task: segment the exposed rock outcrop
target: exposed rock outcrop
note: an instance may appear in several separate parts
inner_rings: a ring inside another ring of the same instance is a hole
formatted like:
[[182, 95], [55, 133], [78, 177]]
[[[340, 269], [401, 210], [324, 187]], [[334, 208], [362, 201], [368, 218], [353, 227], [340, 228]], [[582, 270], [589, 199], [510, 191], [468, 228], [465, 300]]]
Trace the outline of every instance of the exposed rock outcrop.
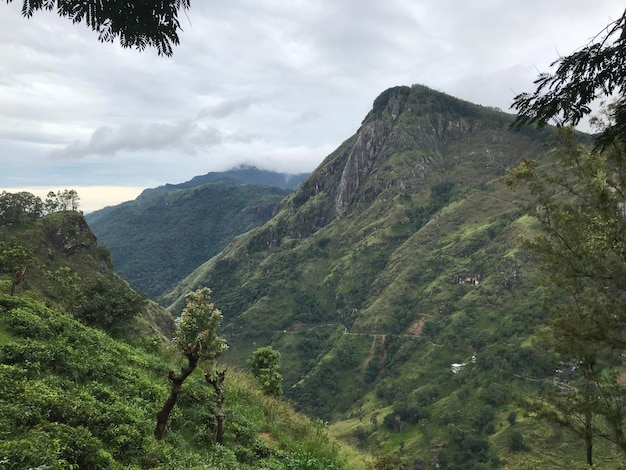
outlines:
[[[284, 211], [279, 225], [271, 229], [272, 240], [267, 239], [265, 246], [275, 246], [284, 235], [296, 238], [307, 237], [350, 210], [356, 202], [366, 205], [385, 191], [400, 194], [424, 177], [435, 163], [433, 155], [437, 154], [437, 149], [463, 138], [481, 126], [481, 118], [485, 108], [467, 103], [421, 86], [401, 86], [388, 89], [375, 99], [372, 110], [366, 116], [356, 134], [344, 142], [337, 150], [327, 157], [321, 165], [281, 207]], [[404, 152], [412, 154], [403, 179], [387, 180], [389, 172], [378, 172], [388, 164], [389, 155]]]

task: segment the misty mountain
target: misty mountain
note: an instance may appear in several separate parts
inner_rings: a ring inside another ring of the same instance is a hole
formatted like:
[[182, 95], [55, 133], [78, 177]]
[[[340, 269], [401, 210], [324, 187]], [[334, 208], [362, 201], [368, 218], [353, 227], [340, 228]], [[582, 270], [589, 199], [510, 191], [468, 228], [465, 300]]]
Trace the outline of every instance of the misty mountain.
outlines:
[[226, 246], [233, 238], [267, 221], [273, 215], [274, 207], [302, 181], [304, 175], [290, 175], [260, 170], [253, 167], [241, 167], [224, 173], [212, 173], [194, 178], [186, 183], [168, 185], [153, 189], [147, 189], [135, 200], [87, 214], [86, 219], [101, 243], [110, 249], [116, 271], [128, 281], [132, 287], [156, 298]]

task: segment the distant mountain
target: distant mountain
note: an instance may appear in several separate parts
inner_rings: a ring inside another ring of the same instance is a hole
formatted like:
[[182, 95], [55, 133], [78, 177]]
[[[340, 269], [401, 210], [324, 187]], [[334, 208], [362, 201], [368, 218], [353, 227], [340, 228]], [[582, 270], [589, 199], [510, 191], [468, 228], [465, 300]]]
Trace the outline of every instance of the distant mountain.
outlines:
[[183, 184], [170, 184], [157, 188], [146, 190], [135, 200], [88, 214], [86, 218], [99, 241], [110, 249], [116, 272], [126, 279], [132, 287], [156, 298], [190, 273], [203, 262], [216, 254], [237, 236], [267, 221], [273, 214], [275, 206], [301, 182], [305, 175], [290, 175], [262, 170], [252, 167], [240, 167], [230, 171], [199, 176]]
[[[370, 449], [393, 456], [412, 468], [498, 468], [503, 462], [513, 467], [531, 455], [540, 459], [540, 468], [569, 468], [576, 457], [563, 452], [568, 438], [533, 420], [522, 419], [513, 396], [519, 392], [532, 393], [553, 383], [554, 362], [534, 345], [533, 319], [542, 316], [538, 295], [531, 281], [535, 269], [531, 257], [520, 248], [520, 237], [533, 231], [532, 220], [519, 209], [524, 195], [510, 192], [503, 183], [506, 170], [526, 157], [547, 165], [553, 161], [553, 131], [509, 131], [512, 115], [470, 103], [418, 85], [387, 89], [376, 100], [357, 132], [326, 158], [304, 183], [280, 204], [275, 215], [263, 225], [240, 236], [215, 257], [207, 261], [161, 299], [175, 315], [180, 310], [184, 293], [202, 285], [213, 288], [215, 301], [225, 315], [224, 333], [232, 346], [227, 360], [242, 364], [256, 346], [270, 344], [281, 352], [286, 396], [309, 414], [330, 421], [337, 434]], [[511, 453], [510, 441], [527, 439]], [[548, 434], [554, 445], [544, 446]]]
[[[183, 189], [203, 185], [207, 183], [222, 182], [230, 182], [238, 184], [247, 185], [252, 184], [283, 188], [284, 189], [295, 189], [308, 177], [309, 173], [289, 174], [259, 169], [257, 167], [248, 165], [241, 165], [228, 171], [218, 172], [210, 172], [204, 175], [196, 176], [186, 182], [178, 184], [167, 184], [163, 187], [168, 190], [175, 189]], [[142, 194], [149, 194], [155, 189], [147, 189]]]

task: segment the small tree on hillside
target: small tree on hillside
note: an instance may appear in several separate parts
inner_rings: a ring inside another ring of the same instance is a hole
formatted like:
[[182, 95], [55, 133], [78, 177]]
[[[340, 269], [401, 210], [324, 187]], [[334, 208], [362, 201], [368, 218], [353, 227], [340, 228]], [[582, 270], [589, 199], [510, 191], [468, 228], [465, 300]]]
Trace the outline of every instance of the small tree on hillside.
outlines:
[[[187, 360], [187, 364], [181, 368], [181, 372], [177, 374], [173, 371], [168, 372], [168, 377], [171, 382], [171, 390], [170, 395], [161, 409], [157, 414], [157, 423], [154, 431], [155, 439], [162, 440], [170, 414], [182, 390], [183, 383], [195, 369], [200, 361], [207, 361], [209, 370], [212, 370], [215, 359], [225, 351], [228, 347], [225, 339], [218, 336], [217, 331], [223, 318], [221, 313], [211, 301], [211, 289], [203, 288], [187, 294], [185, 307], [178, 322], [175, 337], [175, 343]], [[219, 385], [223, 384], [223, 376]], [[225, 375], [225, 371], [221, 374]]]
[[[136, 292], [130, 288], [126, 282], [118, 278], [110, 280], [104, 278], [100, 278], [82, 288], [78, 284], [78, 292], [66, 292], [75, 295], [74, 299], [67, 298], [67, 302], [74, 300], [74, 305], [71, 311], [76, 318], [85, 325], [112, 333], [118, 333], [123, 332], [127, 325], [144, 310], [146, 303], [145, 296]], [[67, 288], [72, 289], [72, 282], [80, 282], [80, 278], [73, 277], [65, 270]]]
[[282, 377], [279, 372], [280, 368], [279, 364], [280, 356], [280, 352], [275, 350], [270, 346], [258, 348], [247, 362], [250, 367], [253, 374], [261, 386], [265, 394], [275, 396], [281, 396], [283, 392], [282, 387]]
[[0, 274], [8, 275], [11, 279], [10, 295], [14, 295], [16, 287], [23, 281], [26, 272], [27, 266], [31, 258], [30, 253], [22, 246], [18, 244], [10, 244], [0, 241]]

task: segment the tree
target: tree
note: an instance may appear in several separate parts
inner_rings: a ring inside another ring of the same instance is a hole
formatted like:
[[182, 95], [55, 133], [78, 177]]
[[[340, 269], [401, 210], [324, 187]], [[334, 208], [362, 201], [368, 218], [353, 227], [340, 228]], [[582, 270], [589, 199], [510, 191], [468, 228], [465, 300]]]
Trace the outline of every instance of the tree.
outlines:
[[217, 424], [216, 429], [216, 442], [219, 444], [223, 444], [224, 425], [225, 415], [223, 411], [223, 405], [225, 398], [224, 386], [223, 385], [225, 378], [227, 369], [224, 369], [222, 372], [216, 371], [214, 376], [211, 372], [205, 374], [205, 380], [212, 385], [216, 394], [217, 398], [216, 408], [214, 412]]
[[65, 189], [65, 190], [57, 192], [56, 199], [57, 203], [56, 206], [57, 210], [62, 211], [68, 211], [66, 210], [76, 211], [78, 208], [78, 202], [80, 199], [76, 191], [72, 189], [71, 190]]
[[[23, 0], [22, 7], [22, 16], [29, 18], [38, 10], [56, 10], [57, 15], [70, 19], [74, 23], [84, 23], [97, 33], [100, 42], [112, 42], [118, 37], [122, 47], [127, 48], [132, 47], [141, 51], [148, 47], [155, 47], [159, 55], [171, 56], [173, 52], [172, 46], [179, 44], [178, 30], [182, 30], [178, 16], [179, 12], [188, 10], [190, 6], [190, 0], [163, 0], [133, 1], [113, 0], [103, 1], [89, 0], [85, 1], [71, 0]], [[7, 0], [8, 4], [14, 0]]]
[[28, 192], [9, 193], [3, 190], [0, 196], [0, 226], [10, 226], [32, 221], [42, 216], [44, 207], [43, 203], [40, 198]]
[[594, 438], [603, 437], [616, 443], [626, 452], [624, 405], [624, 391], [617, 381], [617, 367], [621, 365], [621, 353], [626, 347], [626, 223], [624, 208], [626, 183], [626, 153], [622, 144], [616, 141], [612, 147], [602, 152], [590, 150], [576, 143], [574, 131], [570, 128], [562, 130], [556, 168], [541, 168], [533, 161], [525, 161], [509, 172], [508, 183], [511, 187], [526, 186], [532, 194], [531, 212], [540, 224], [541, 234], [526, 241], [525, 245], [538, 257], [540, 273], [539, 283], [545, 293], [545, 309], [548, 316], [539, 331], [541, 343], [563, 360], [566, 373], [558, 381], [558, 388], [544, 394], [540, 400], [529, 401], [528, 405], [541, 416], [567, 427], [585, 441], [587, 463], [592, 466]]
[[[143, 311], [147, 299], [142, 295], [134, 291], [122, 279], [110, 280], [100, 278], [87, 286], [78, 293], [73, 310], [74, 316], [85, 325], [107, 331], [123, 331], [130, 321]], [[65, 278], [66, 287], [72, 289], [71, 283], [77, 281], [67, 271], [58, 274], [69, 276]]]
[[[195, 369], [201, 360], [209, 363], [209, 370], [213, 369], [213, 364], [216, 358], [224, 352], [228, 347], [225, 339], [218, 336], [217, 331], [223, 317], [221, 313], [211, 301], [211, 289], [203, 288], [190, 293], [186, 295], [186, 306], [183, 311], [178, 322], [174, 340], [187, 360], [187, 364], [181, 368], [181, 373], [177, 374], [173, 371], [169, 371], [168, 378], [171, 382], [171, 391], [169, 396], [162, 408], [157, 414], [157, 422], [154, 433], [156, 439], [161, 440], [164, 436], [166, 426], [171, 412], [182, 390], [183, 383]], [[223, 379], [219, 385], [222, 386]]]
[[540, 128], [552, 122], [560, 126], [575, 125], [592, 112], [591, 103], [599, 98], [616, 100], [604, 108], [607, 121], [595, 120], [599, 128], [594, 151], [577, 146], [572, 129], [562, 131], [557, 166], [552, 171], [540, 168], [536, 162], [524, 161], [509, 174], [509, 185], [525, 185], [532, 193], [533, 214], [539, 222], [542, 234], [526, 242], [540, 261], [541, 283], [546, 292], [546, 321], [541, 330], [543, 343], [566, 361], [567, 378], [560, 383], [560, 389], [546, 395], [537, 405], [541, 415], [567, 427], [585, 441], [587, 464], [592, 465], [594, 437], [604, 437], [614, 442], [626, 452], [624, 387], [617, 381], [617, 370], [621, 363], [621, 354], [626, 348], [626, 219], [626, 10], [619, 19], [611, 23], [584, 48], [554, 62], [556, 72], [541, 74], [535, 82], [535, 93], [523, 93], [515, 97], [513, 107], [519, 112], [512, 127], [535, 124]]
[[255, 378], [256, 378], [265, 394], [278, 397], [282, 395], [282, 377], [279, 371], [280, 352], [275, 350], [270, 346], [258, 348], [247, 362]]
[[62, 191], [49, 191], [43, 204], [43, 209], [47, 214], [62, 211], [76, 211], [78, 210], [80, 198], [77, 192], [73, 189], [65, 189]]
[[512, 127], [520, 128], [528, 124], [535, 124], [542, 127], [552, 122], [560, 126], [575, 125], [592, 112], [591, 105], [597, 98], [608, 98], [617, 95], [617, 101], [610, 111], [612, 123], [603, 130], [597, 138], [598, 148], [607, 148], [617, 137], [626, 135], [626, 100], [624, 96], [626, 91], [626, 9], [619, 19], [611, 23], [586, 46], [578, 51], [557, 60], [550, 65], [557, 68], [554, 73], [543, 73], [535, 80], [536, 90], [532, 93], [521, 93], [516, 96], [512, 106], [518, 113]]
[[57, 211], [60, 203], [57, 194], [53, 191], [49, 191], [44, 202], [44, 210], [48, 213], [52, 213]]
[[23, 281], [31, 255], [23, 246], [14, 243], [10, 244], [0, 241], [0, 274], [5, 274], [11, 276], [11, 282], [10, 295], [14, 296], [16, 287]]

